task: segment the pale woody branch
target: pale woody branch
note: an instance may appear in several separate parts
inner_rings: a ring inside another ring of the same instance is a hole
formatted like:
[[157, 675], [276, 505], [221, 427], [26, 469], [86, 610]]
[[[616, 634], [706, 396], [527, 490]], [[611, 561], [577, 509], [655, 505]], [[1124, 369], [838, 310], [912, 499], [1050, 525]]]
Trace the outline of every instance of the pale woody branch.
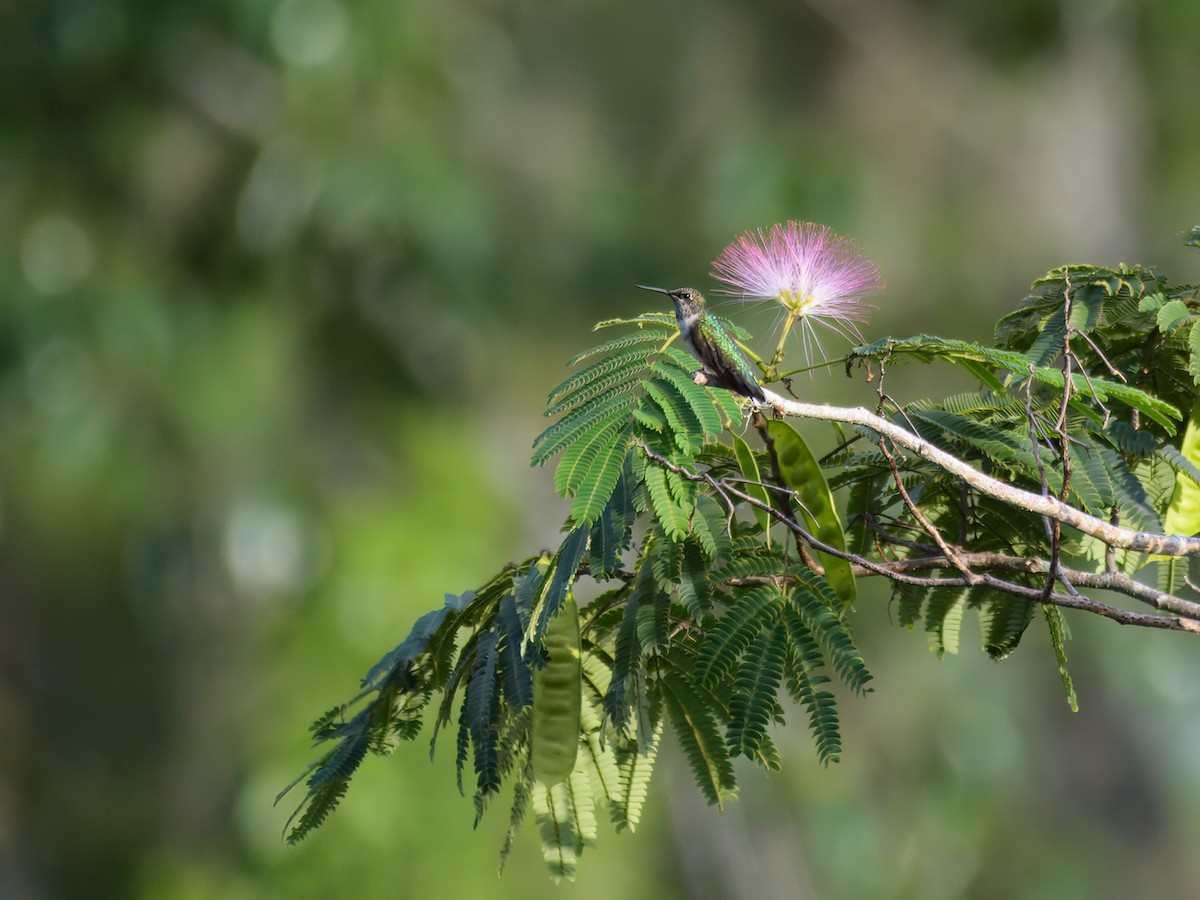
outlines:
[[[1048, 559], [1018, 557], [992, 552], [978, 553], [959, 547], [943, 547], [941, 556], [895, 560], [870, 559], [823, 543], [792, 518], [738, 488], [737, 480], [722, 479], [680, 467], [641, 444], [637, 448], [655, 463], [690, 480], [708, 484], [729, 503], [734, 499], [763, 510], [794, 533], [806, 545], [850, 561], [858, 575], [878, 575], [895, 582], [930, 587], [980, 586], [1044, 603], [1093, 613], [1123, 624], [1200, 633], [1200, 605], [1139, 583], [1119, 572], [1091, 573], [1058, 566], [1056, 580], [1063, 584], [1068, 593], [1029, 587], [977, 569], [1020, 571], [1046, 575], [1051, 567]], [[771, 404], [782, 413], [866, 426], [962, 478], [974, 488], [1011, 505], [1053, 517], [1107, 542], [1110, 537], [1116, 546], [1136, 550], [1161, 547], [1186, 548], [1191, 554], [1200, 553], [1200, 540], [1135, 532], [1106, 523], [1052, 498], [1020, 490], [984, 474], [911, 433], [867, 411], [787, 401], [768, 391]], [[1117, 592], [1172, 615], [1157, 615], [1130, 611], [1077, 593], [1076, 586]], [[958, 568], [958, 575], [936, 577], [914, 573]]]
[[864, 426], [888, 438], [895, 444], [937, 465], [980, 492], [1013, 506], [1051, 518], [1096, 538], [1110, 547], [1169, 557], [1200, 556], [1200, 538], [1139, 532], [1115, 525], [1085, 513], [1054, 497], [1022, 490], [992, 477], [903, 428], [863, 408], [847, 408], [793, 401], [764, 388], [768, 405], [784, 415]]

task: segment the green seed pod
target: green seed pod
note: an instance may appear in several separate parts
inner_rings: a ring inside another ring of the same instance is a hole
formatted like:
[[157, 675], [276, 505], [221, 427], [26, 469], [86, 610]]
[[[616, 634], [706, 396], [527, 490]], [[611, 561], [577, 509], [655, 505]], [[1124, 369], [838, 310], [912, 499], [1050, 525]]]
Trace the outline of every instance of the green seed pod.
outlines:
[[[796, 493], [802, 515], [812, 534], [823, 543], [841, 550], [845, 550], [845, 536], [831, 492], [818, 463], [799, 434], [785, 422], [773, 419], [767, 426], [784, 484]], [[845, 607], [852, 605], [856, 598], [856, 586], [850, 564], [842, 558], [818, 551], [817, 555], [825, 569], [826, 579]]]
[[[1162, 523], [1165, 534], [1193, 535], [1200, 531], [1200, 487], [1188, 477], [1177, 474], [1172, 496]], [[1194, 465], [1200, 466], [1200, 401], [1191, 412], [1180, 448], [1181, 454]]]
[[569, 595], [554, 618], [549, 623], [544, 636], [544, 644], [548, 657], [544, 666], [533, 673], [532, 765], [535, 777], [548, 788], [566, 779], [574, 769], [581, 730], [582, 695], [581, 690], [581, 653], [579, 615], [575, 599]]

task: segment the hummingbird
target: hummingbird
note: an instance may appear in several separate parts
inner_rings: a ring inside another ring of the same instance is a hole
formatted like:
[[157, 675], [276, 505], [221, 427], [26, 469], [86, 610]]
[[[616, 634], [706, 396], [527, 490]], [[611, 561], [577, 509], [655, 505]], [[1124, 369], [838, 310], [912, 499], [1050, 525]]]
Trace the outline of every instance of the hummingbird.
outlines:
[[665, 294], [673, 300], [680, 336], [688, 349], [704, 366], [700, 371], [708, 384], [728, 389], [760, 403], [766, 403], [766, 397], [755, 376], [753, 367], [730, 333], [707, 308], [702, 294], [689, 286], [671, 290], [637, 284], [638, 288]]

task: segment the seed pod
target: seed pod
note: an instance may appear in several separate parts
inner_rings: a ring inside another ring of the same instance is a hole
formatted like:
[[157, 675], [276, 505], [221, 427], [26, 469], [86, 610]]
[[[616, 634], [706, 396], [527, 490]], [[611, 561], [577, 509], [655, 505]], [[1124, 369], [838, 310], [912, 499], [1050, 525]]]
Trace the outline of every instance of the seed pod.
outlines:
[[[801, 514], [811, 533], [820, 541], [839, 550], [845, 550], [845, 536], [830, 489], [816, 460], [799, 434], [787, 422], [772, 420], [767, 425], [781, 475], [786, 486], [795, 492]], [[856, 600], [855, 580], [849, 562], [832, 554], [816, 551], [825, 571], [825, 577], [845, 607], [851, 606]]]
[[535, 777], [548, 788], [566, 779], [574, 769], [581, 730], [581, 652], [578, 608], [574, 598], [569, 595], [547, 627], [544, 638], [547, 659], [544, 666], [534, 671], [533, 684], [532, 764]]

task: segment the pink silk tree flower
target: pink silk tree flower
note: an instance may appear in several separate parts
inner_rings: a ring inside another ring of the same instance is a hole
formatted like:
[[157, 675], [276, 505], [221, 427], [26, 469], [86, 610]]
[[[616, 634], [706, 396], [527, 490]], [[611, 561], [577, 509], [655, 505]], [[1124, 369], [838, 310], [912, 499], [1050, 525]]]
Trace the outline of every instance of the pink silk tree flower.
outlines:
[[861, 339], [856, 323], [867, 321], [871, 307], [863, 302], [866, 297], [883, 290], [879, 272], [853, 241], [837, 234], [825, 226], [807, 222], [788, 221], [774, 226], [766, 234], [762, 229], [749, 231], [725, 248], [713, 263], [713, 277], [728, 286], [723, 292], [747, 301], [766, 300], [777, 302], [785, 309], [784, 336], [796, 324], [800, 325], [806, 354], [811, 359], [809, 339], [821, 350], [811, 324], [820, 323], [849, 339]]

